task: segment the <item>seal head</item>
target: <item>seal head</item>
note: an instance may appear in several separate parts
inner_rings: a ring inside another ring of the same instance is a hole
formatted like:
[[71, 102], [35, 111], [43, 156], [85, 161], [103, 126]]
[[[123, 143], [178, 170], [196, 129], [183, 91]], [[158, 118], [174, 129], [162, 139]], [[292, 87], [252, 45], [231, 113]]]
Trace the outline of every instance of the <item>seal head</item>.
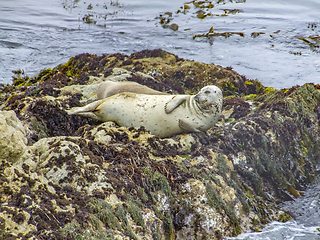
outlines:
[[218, 87], [214, 86], [206, 86], [200, 90], [198, 94], [196, 94], [194, 98], [198, 105], [200, 109], [204, 112], [212, 113], [221, 111], [222, 103], [223, 96], [221, 91]]

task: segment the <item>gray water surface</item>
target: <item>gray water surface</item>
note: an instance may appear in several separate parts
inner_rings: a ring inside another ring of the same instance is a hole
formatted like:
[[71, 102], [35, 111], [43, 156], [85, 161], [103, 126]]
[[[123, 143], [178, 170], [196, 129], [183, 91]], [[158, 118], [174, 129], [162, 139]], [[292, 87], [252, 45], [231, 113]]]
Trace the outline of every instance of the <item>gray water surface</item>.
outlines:
[[277, 222], [275, 221], [267, 225], [261, 232], [249, 233], [244, 233], [234, 238], [229, 238], [235, 240], [320, 240], [320, 187], [319, 182], [318, 184], [312, 185], [306, 190], [304, 196], [300, 197], [293, 201], [288, 201], [282, 204], [281, 205], [282, 209], [289, 211], [294, 216], [295, 220], [289, 221], [285, 223]]
[[[148, 1], [144, 0], [109, 0], [105, 1], [97, 0], [61, 0], [57, 1], [41, 0], [0, 0], [0, 83], [11, 83], [12, 70], [23, 69], [27, 75], [31, 76], [38, 73], [42, 69], [55, 67], [59, 64], [67, 62], [70, 57], [86, 52], [100, 55], [117, 52], [128, 54], [141, 50], [161, 48], [184, 58], [209, 63], [214, 63], [225, 67], [230, 65], [238, 72], [252, 79], [259, 79], [264, 85], [278, 88], [289, 87], [307, 82], [320, 83], [320, 39], [316, 37], [320, 35], [320, 1], [316, 0], [258, 0], [218, 1], [208, 1], [203, 5], [213, 4], [215, 8], [197, 8], [191, 3], [185, 4], [191, 7], [182, 13], [177, 13], [186, 2], [179, 0]], [[235, 34], [227, 38], [222, 36], [193, 38], [194, 35], [207, 33], [212, 26], [215, 33], [234, 32], [241, 32], [243, 36]], [[162, 27], [160, 20], [161, 16], [171, 20], [169, 24], [175, 23], [180, 27], [177, 31]], [[202, 19], [197, 17], [199, 9], [206, 17]], [[165, 13], [172, 13], [171, 17]]]

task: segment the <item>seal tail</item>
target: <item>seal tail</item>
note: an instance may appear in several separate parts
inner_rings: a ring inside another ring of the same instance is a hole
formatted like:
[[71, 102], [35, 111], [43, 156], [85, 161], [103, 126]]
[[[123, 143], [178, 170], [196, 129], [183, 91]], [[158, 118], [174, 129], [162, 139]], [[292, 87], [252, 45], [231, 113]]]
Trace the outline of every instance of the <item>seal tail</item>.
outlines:
[[76, 107], [69, 109], [71, 110], [66, 110], [69, 115], [77, 115], [86, 117], [91, 118], [97, 120], [99, 120], [99, 118], [95, 113], [96, 108], [101, 105], [104, 101], [103, 100], [99, 100], [94, 102], [93, 102], [83, 107]]

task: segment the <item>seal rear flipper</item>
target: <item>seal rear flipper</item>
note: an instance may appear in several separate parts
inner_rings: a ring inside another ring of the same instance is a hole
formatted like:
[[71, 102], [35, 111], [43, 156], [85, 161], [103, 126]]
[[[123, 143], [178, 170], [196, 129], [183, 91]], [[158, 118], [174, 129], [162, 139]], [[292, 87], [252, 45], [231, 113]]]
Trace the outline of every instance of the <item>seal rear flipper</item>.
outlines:
[[76, 115], [86, 117], [97, 120], [101, 121], [100, 120], [100, 119], [95, 113], [91, 112], [81, 112], [74, 114], [69, 114], [72, 115]]
[[76, 107], [69, 109], [71, 110], [66, 110], [69, 115], [77, 115], [87, 117], [94, 119], [99, 120], [98, 116], [95, 113], [97, 107], [101, 105], [104, 101], [105, 100], [100, 100], [93, 102], [83, 107]]
[[185, 120], [181, 119], [179, 119], [179, 126], [183, 131], [188, 132], [202, 132], [196, 128], [192, 126], [193, 125], [189, 123]]
[[184, 95], [175, 95], [175, 96], [165, 104], [165, 111], [168, 115], [170, 113], [176, 108], [186, 101], [188, 96]]

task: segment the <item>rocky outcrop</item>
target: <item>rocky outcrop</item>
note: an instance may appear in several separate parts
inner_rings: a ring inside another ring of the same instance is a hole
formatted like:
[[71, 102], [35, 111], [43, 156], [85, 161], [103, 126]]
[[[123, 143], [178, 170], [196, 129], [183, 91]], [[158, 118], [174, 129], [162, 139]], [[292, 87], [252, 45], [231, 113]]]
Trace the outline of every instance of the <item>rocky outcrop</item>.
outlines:
[[10, 162], [14, 162], [18, 160], [23, 154], [25, 152], [27, 141], [24, 128], [22, 124], [16, 116], [15, 111], [0, 111], [0, 133], [1, 131], [0, 140], [0, 159], [2, 159]]
[[[245, 231], [257, 230], [264, 224], [272, 220], [286, 221], [291, 217], [278, 207], [277, 203], [299, 197], [307, 185], [317, 178], [320, 160], [319, 144], [320, 96], [319, 85], [309, 84], [289, 89], [276, 90], [263, 87], [257, 80], [249, 80], [228, 68], [185, 60], [161, 50], [147, 50], [127, 56], [119, 54], [99, 56], [86, 54], [75, 56], [66, 64], [42, 71], [36, 77], [14, 76], [14, 84], [0, 86], [1, 109], [0, 114], [0, 239], [202, 239], [220, 239], [226, 236], [234, 236]], [[137, 129], [120, 127], [112, 123], [103, 123], [67, 114], [66, 110], [95, 100], [94, 94], [99, 83], [105, 79], [135, 81], [157, 90], [172, 93], [196, 93], [203, 85], [216, 84], [225, 92], [223, 114], [216, 126], [204, 133], [181, 134], [171, 138], [161, 139], [149, 133], [142, 127]]]

